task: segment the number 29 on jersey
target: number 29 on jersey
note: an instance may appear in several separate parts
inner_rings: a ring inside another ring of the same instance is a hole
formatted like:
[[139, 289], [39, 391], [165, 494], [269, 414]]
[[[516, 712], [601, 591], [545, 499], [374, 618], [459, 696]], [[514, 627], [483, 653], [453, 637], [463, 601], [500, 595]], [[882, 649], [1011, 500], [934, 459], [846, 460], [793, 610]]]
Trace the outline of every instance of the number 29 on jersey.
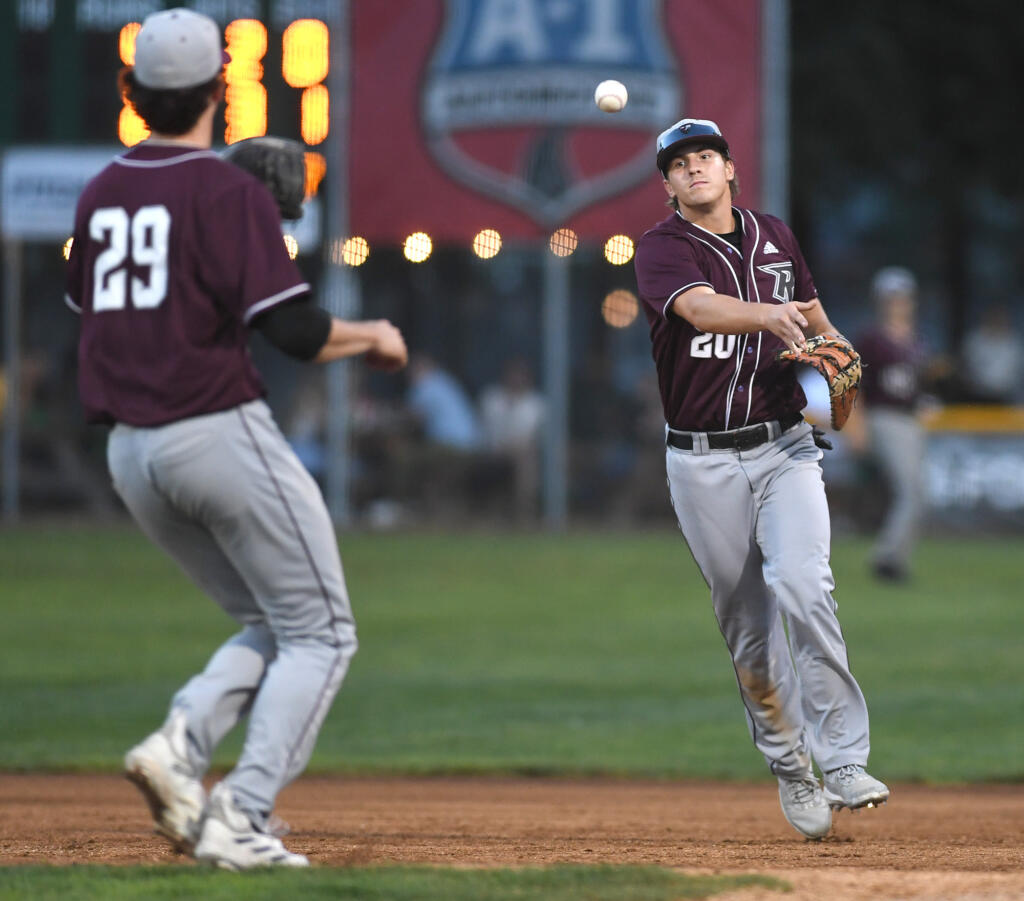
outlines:
[[[131, 216], [123, 207], [106, 207], [95, 210], [89, 221], [89, 238], [108, 246], [96, 257], [93, 276], [93, 312], [123, 310], [129, 301], [135, 309], [153, 309], [159, 306], [166, 296], [168, 277], [167, 262], [171, 215], [164, 205], [143, 206]], [[126, 264], [130, 261], [137, 267], [149, 267], [148, 281], [134, 275], [130, 279]]]

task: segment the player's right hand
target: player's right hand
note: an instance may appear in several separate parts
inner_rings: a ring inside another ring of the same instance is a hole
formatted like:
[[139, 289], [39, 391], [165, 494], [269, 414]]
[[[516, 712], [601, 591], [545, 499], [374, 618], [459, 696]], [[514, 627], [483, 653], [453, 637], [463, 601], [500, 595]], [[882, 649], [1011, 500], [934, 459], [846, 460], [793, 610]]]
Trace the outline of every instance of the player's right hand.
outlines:
[[378, 320], [374, 322], [376, 332], [375, 343], [366, 353], [366, 363], [373, 368], [388, 372], [395, 372], [403, 368], [408, 360], [408, 351], [403, 337], [399, 329], [387, 320]]
[[779, 337], [791, 351], [797, 352], [806, 346], [806, 338], [803, 330], [809, 325], [804, 313], [815, 307], [814, 301], [809, 302], [794, 302], [765, 305], [762, 309], [765, 321], [764, 328]]

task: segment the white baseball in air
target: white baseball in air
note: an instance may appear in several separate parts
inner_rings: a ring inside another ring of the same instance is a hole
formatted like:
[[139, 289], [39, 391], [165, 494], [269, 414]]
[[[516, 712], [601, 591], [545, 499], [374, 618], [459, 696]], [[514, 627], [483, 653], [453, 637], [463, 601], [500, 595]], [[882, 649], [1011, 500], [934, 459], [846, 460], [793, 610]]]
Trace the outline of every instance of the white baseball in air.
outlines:
[[600, 83], [595, 90], [595, 103], [602, 111], [610, 113], [621, 111], [626, 105], [628, 98], [627, 90], [624, 84], [616, 80], [605, 80]]

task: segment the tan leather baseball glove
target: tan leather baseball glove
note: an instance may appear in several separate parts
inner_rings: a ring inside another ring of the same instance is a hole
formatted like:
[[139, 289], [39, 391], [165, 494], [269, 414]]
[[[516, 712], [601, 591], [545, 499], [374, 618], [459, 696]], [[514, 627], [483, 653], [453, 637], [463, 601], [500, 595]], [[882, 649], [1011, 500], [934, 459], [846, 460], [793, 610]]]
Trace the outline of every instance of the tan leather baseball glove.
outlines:
[[818, 371], [826, 381], [829, 387], [832, 427], [838, 431], [845, 425], [854, 407], [861, 379], [862, 369], [860, 356], [847, 339], [841, 335], [819, 335], [808, 340], [803, 350], [797, 352], [787, 349], [776, 354], [778, 360], [809, 365]]

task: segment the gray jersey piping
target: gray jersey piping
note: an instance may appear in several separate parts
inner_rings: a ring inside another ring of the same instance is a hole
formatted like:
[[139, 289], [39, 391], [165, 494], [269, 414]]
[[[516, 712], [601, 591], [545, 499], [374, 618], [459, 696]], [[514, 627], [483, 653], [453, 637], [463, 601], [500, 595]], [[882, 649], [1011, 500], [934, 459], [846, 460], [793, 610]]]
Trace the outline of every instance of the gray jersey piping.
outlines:
[[310, 291], [311, 287], [309, 283], [303, 282], [299, 284], [258, 301], [247, 308], [243, 317], [243, 321], [246, 325], [258, 314], [275, 305], [293, 297], [301, 293]]
[[669, 297], [663, 307], [662, 313], [663, 317], [667, 319], [669, 307], [677, 296], [681, 293], [697, 286], [704, 285], [711, 287], [713, 286], [707, 281], [698, 281], [687, 284], [673, 292]]
[[[744, 356], [748, 346], [750, 337], [750, 333], [744, 333], [742, 340], [742, 345], [738, 347], [739, 361], [740, 368], [742, 368]], [[752, 399], [752, 395], [753, 377], [748, 388], [748, 399], [747, 412], [741, 427], [746, 426], [749, 422]], [[734, 214], [739, 214], [739, 221], [741, 230], [744, 236], [746, 235], [746, 226], [742, 211], [734, 206], [732, 208]], [[756, 253], [756, 241], [751, 252], [751, 260]], [[759, 331], [758, 336], [759, 342], [761, 333]], [[760, 345], [759, 343], [758, 358], [760, 351]]]
[[[755, 232], [753, 244], [753, 250], [748, 261], [748, 271], [751, 285], [757, 303], [761, 304], [759, 291], [754, 273], [754, 261], [760, 241], [760, 226], [756, 219], [750, 211], [744, 211], [750, 216]], [[763, 330], [758, 332], [757, 343], [757, 351], [755, 357], [754, 365], [748, 385], [748, 404], [747, 415], [744, 421], [744, 426], [749, 422], [750, 412], [752, 402], [754, 382], [757, 374], [762, 346]]]
[[[746, 342], [737, 341], [737, 357], [736, 368], [728, 388], [725, 411], [725, 429], [729, 430], [732, 408], [732, 400], [742, 365], [742, 357], [741, 348]], [[703, 243], [720, 256], [733, 276], [737, 288], [738, 298], [744, 301], [742, 288], [736, 272], [727, 258], [719, 249], [704, 239], [697, 236], [697, 240]]]
[[[683, 222], [692, 227], [717, 240], [724, 246], [733, 250], [742, 258], [743, 256], [742, 251], [736, 249], [733, 245], [720, 235], [710, 231], [701, 226], [686, 219], [682, 215], [677, 209], [676, 213]], [[741, 212], [737, 207], [730, 207], [734, 212]], [[741, 218], [741, 228], [742, 226], [742, 216]]]
[[113, 163], [129, 167], [140, 168], [156, 168], [168, 166], [197, 159], [221, 159], [218, 155], [210, 150], [198, 150], [167, 159], [145, 160], [128, 159], [123, 156], [114, 157]]

